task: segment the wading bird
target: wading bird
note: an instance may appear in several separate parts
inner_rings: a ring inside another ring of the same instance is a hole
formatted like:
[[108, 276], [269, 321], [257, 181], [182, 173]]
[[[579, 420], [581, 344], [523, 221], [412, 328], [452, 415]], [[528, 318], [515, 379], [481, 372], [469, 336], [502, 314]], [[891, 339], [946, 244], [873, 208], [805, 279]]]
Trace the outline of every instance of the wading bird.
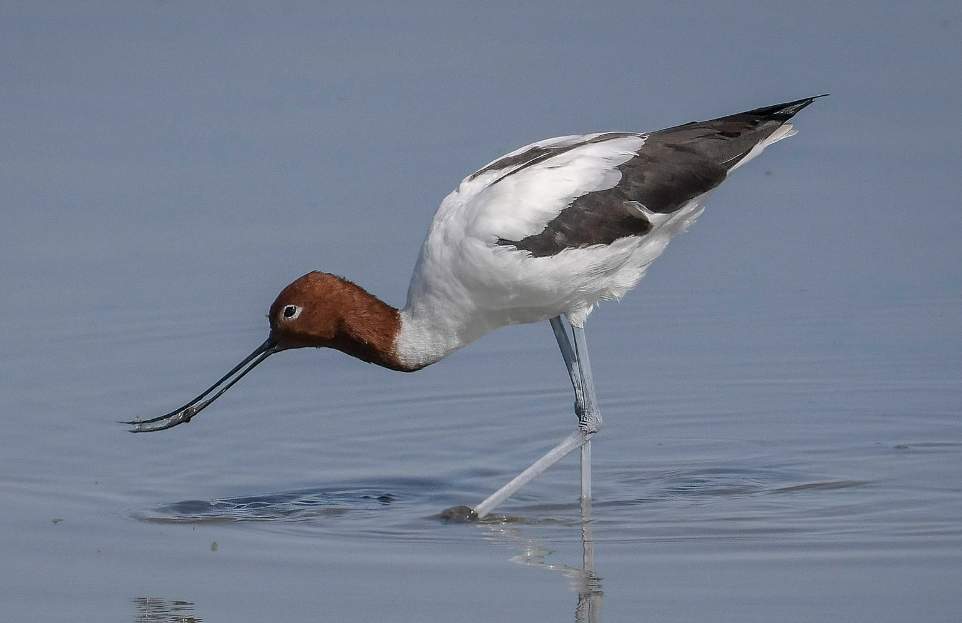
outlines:
[[490, 331], [511, 324], [550, 321], [574, 390], [577, 429], [549, 452], [477, 506], [449, 508], [448, 518], [479, 518], [571, 451], [581, 447], [581, 498], [591, 499], [590, 441], [603, 423], [593, 382], [584, 327], [591, 310], [602, 300], [619, 298], [632, 289], [675, 234], [684, 231], [701, 214], [707, 194], [769, 145], [795, 133], [788, 121], [818, 96], [651, 132], [609, 132], [552, 138], [527, 145], [491, 162], [467, 177], [440, 205], [425, 239], [410, 283], [405, 308], [396, 309], [344, 278], [317, 271], [301, 276], [281, 291], [269, 309], [270, 334], [266, 341], [227, 374], [184, 406], [160, 417], [131, 420], [132, 432], [154, 432], [188, 422], [271, 354], [292, 348], [327, 347], [394, 370], [412, 372], [434, 363]]

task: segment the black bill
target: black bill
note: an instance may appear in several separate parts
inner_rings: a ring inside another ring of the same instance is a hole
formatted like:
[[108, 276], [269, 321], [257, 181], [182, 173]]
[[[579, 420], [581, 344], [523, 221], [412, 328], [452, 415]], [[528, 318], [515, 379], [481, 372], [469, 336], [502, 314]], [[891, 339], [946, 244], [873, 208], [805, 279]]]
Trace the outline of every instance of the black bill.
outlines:
[[132, 425], [130, 432], [138, 433], [165, 430], [189, 421], [218, 398], [244, 376], [271, 355], [282, 349], [269, 337], [268, 339], [236, 366], [215, 383], [189, 402], [177, 409], [164, 415], [148, 419], [136, 419], [120, 423]]

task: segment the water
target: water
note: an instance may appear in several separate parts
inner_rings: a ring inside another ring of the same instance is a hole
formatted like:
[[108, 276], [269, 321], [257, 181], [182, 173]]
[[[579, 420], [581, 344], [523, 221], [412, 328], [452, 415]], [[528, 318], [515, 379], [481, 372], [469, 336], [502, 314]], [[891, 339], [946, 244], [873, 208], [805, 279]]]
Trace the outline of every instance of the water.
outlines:
[[[155, 334], [124, 330], [50, 333], [40, 349], [22, 346], [4, 372], [21, 407], [8, 408], [0, 489], [8, 510], [2, 517], [4, 618], [97, 617], [108, 620], [247, 620], [323, 616], [341, 620], [502, 619], [509, 603], [511, 620], [624, 620], [638, 618], [761, 620], [783, 611], [792, 619], [952, 620], [958, 612], [957, 587], [962, 560], [960, 432], [958, 354], [904, 348], [898, 333], [866, 351], [809, 344], [804, 334], [769, 352], [705, 335], [727, 333], [707, 318], [691, 321], [692, 334], [652, 340], [634, 331], [657, 307], [680, 312], [683, 301], [637, 296], [598, 312], [591, 337], [608, 426], [595, 442], [595, 498], [592, 511], [595, 575], [583, 575], [577, 460], [567, 458], [481, 524], [445, 524], [437, 516], [444, 507], [478, 501], [566, 433], [573, 422], [564, 374], [547, 327], [509, 328], [419, 376], [393, 375], [328, 352], [287, 353], [274, 358], [192, 423], [164, 433], [133, 436], [111, 420], [176, 403], [233, 362], [256, 338], [255, 332], [210, 329], [187, 335], [161, 329], [178, 325], [179, 311], [163, 315]], [[962, 320], [956, 301], [928, 301], [926, 314], [953, 324]], [[908, 327], [927, 320], [913, 303], [885, 316]], [[827, 325], [846, 322], [826, 300], [805, 313]], [[770, 323], [792, 323], [791, 301], [773, 301]], [[727, 321], [761, 333], [771, 329], [761, 317]], [[629, 355], [626, 332], [648, 351], [643, 357]], [[596, 619], [583, 618], [590, 597]]]
[[[207, 621], [321, 620], [596, 621], [958, 621], [962, 615], [962, 276], [957, 80], [960, 15], [953, 4], [879, 12], [870, 5], [833, 8], [830, 24], [817, 8], [725, 10], [621, 7], [616, 17], [585, 6], [569, 16], [520, 7], [511, 17], [415, 6], [401, 17], [370, 8], [191, 12], [173, 2], [55, 14], [41, 7], [10, 9], [0, 39], [17, 62], [4, 67], [3, 223], [0, 239], [0, 414], [0, 620]], [[195, 395], [265, 339], [265, 308], [285, 283], [314, 267], [345, 274], [395, 304], [402, 302], [408, 275], [435, 204], [460, 176], [521, 141], [582, 130], [659, 126], [824, 91], [834, 92], [803, 113], [799, 135], [767, 152], [722, 187], [692, 231], [674, 242], [636, 292], [595, 312], [587, 326], [605, 426], [594, 442], [594, 499], [588, 522], [578, 502], [578, 459], [569, 456], [479, 524], [444, 523], [442, 509], [481, 500], [573, 429], [570, 388], [548, 325], [507, 328], [414, 375], [395, 374], [325, 350], [275, 355], [191, 423], [159, 434], [131, 435], [116, 420], [159, 414]], [[645, 81], [626, 83], [624, 58], [650, 58]], [[731, 45], [749, 39], [767, 53]]]

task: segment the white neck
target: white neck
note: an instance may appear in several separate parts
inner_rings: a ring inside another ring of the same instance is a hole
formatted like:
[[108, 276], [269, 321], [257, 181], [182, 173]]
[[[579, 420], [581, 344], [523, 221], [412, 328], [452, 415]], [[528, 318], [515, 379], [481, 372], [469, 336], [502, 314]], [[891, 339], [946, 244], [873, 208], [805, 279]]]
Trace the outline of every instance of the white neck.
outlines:
[[395, 356], [406, 368], [419, 369], [436, 362], [447, 355], [477, 339], [484, 331], [471, 331], [465, 326], [460, 324], [456, 318], [446, 317], [438, 310], [423, 306], [407, 307], [400, 311], [400, 326], [394, 344]]
[[450, 292], [418, 290], [409, 293], [407, 305], [399, 312], [400, 325], [394, 343], [394, 354], [405, 367], [418, 369], [436, 362], [452, 352], [469, 344], [491, 330], [503, 325], [478, 310], [469, 296], [457, 296]]

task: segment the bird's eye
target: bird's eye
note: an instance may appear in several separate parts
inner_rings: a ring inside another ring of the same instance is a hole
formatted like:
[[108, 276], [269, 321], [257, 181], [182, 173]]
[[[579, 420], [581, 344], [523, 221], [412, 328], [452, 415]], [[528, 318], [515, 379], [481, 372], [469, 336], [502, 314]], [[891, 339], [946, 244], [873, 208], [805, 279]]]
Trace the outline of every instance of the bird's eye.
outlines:
[[286, 305], [283, 309], [282, 315], [285, 320], [291, 320], [297, 318], [300, 314], [303, 308], [293, 305]]

